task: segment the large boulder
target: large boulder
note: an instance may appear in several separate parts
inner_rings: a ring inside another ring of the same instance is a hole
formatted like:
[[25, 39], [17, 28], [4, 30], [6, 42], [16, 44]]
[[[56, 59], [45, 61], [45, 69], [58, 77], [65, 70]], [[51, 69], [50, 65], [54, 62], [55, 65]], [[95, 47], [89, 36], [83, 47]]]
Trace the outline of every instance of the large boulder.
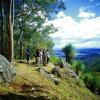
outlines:
[[14, 78], [16, 74], [16, 70], [15, 70], [14, 66], [11, 65], [11, 64], [4, 56], [0, 55], [0, 84], [3, 84], [12, 82], [12, 81]]
[[63, 59], [62, 64], [63, 62], [63, 66], [65, 69], [66, 70], [70, 69], [71, 65], [65, 61]]
[[73, 78], [78, 78], [78, 77], [74, 71], [70, 69], [71, 67], [71, 65], [65, 61], [63, 59], [62, 61], [63, 67], [65, 71], [65, 73]]
[[74, 71], [70, 69], [70, 71], [69, 69], [67, 74], [71, 76], [73, 78], [79, 79], [78, 78], [80, 77], [78, 76], [77, 75]]
[[55, 66], [51, 71], [52, 74], [56, 74], [58, 77], [62, 77], [62, 74], [61, 74], [59, 66]]

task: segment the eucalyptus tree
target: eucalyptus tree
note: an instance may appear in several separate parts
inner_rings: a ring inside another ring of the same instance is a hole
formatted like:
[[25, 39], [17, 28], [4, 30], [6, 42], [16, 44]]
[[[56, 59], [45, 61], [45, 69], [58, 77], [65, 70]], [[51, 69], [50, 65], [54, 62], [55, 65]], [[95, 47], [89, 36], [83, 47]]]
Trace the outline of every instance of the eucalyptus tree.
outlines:
[[13, 56], [13, 19], [14, 11], [13, 13], [14, 0], [0, 0], [0, 25], [1, 23], [0, 27], [1, 25], [0, 30], [1, 30], [0, 33], [0, 45], [1, 43], [0, 47], [1, 45], [0, 49], [1, 49], [0, 53], [6, 57], [10, 62], [12, 62]]
[[4, 40], [3, 42], [4, 39], [4, 32], [3, 34], [4, 28], [3, 21], [4, 21], [3, 17], [4, 13], [3, 2], [3, 0], [0, 0], [0, 54], [4, 55], [4, 49], [3, 51], [4, 45], [3, 46]]
[[14, 7], [13, 9], [14, 5], [14, 0], [5, 0], [6, 2], [6, 8], [7, 6], [6, 11], [6, 23], [7, 37], [7, 57], [10, 62], [12, 62], [13, 58], [13, 20], [14, 12], [13, 11]]
[[[23, 46], [30, 42], [33, 39], [30, 37], [34, 36], [35, 33], [39, 33], [41, 39], [47, 40], [46, 38], [42, 38], [43, 36], [41, 29], [43, 25], [47, 19], [48, 18], [50, 18], [51, 12], [56, 13], [61, 9], [64, 9], [64, 2], [63, 4], [62, 0], [51, 0], [53, 1], [47, 0], [15, 0], [15, 12], [14, 9], [14, 0], [0, 0], [0, 31], [1, 29], [0, 34], [0, 52], [1, 54], [5, 53], [6, 58], [11, 62], [13, 58], [13, 23], [14, 25], [13, 20], [15, 18], [15, 22], [14, 31], [14, 37], [15, 43], [14, 41], [15, 48], [19, 43], [20, 45], [20, 54], [22, 57]], [[51, 40], [49, 40], [49, 43], [51, 43]], [[15, 13], [15, 16], [14, 18], [14, 15]], [[49, 39], [48, 35], [47, 36]], [[22, 58], [21, 56], [20, 58]]]
[[[47, 0], [15, 0], [15, 21], [14, 32], [15, 48], [18, 48], [20, 53], [20, 58], [23, 58], [23, 51], [25, 51], [25, 49], [26, 45], [30, 44], [32, 48], [33, 47], [34, 47], [33, 49], [38, 47], [39, 45], [43, 47], [48, 47], [45, 45], [47, 45], [51, 43], [50, 47], [51, 45], [53, 46], [52, 40], [50, 39], [49, 34], [54, 32], [55, 28], [51, 25], [46, 25], [45, 28], [43, 26], [45, 22], [46, 24], [46, 21], [50, 19], [51, 12], [52, 13], [57, 13], [59, 10], [64, 9], [65, 9], [64, 2], [63, 4], [62, 0], [51, 0], [53, 1]], [[53, 31], [51, 31], [52, 29]], [[47, 43], [48, 41], [48, 44]], [[16, 50], [15, 51], [16, 53]]]

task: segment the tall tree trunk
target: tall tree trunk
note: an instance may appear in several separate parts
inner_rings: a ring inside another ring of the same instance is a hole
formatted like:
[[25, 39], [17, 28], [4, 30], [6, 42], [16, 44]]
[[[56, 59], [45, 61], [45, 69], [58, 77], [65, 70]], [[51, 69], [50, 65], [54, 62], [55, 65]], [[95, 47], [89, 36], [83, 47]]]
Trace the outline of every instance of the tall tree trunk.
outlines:
[[23, 33], [21, 33], [20, 40], [20, 59], [23, 59]]
[[13, 22], [12, 18], [13, 20], [12, 15], [13, 15], [12, 12], [13, 14], [12, 10], [13, 4], [13, 0], [6, 0], [7, 2], [6, 1], [7, 5], [7, 12], [5, 13], [7, 13], [6, 17], [6, 21], [7, 33], [7, 57], [10, 62], [12, 62], [13, 58]]
[[2, 53], [1, 50], [1, 36], [2, 32], [1, 34], [2, 27], [1, 29], [1, 23], [2, 21], [1, 22], [2, 18], [1, 15], [2, 17], [1, 12], [1, 8], [2, 10], [1, 3], [2, 5], [1, 0], [0, 1], [0, 55]]
[[[21, 35], [20, 36], [20, 59], [23, 59], [23, 28], [19, 25], [21, 30], [20, 31]], [[22, 9], [24, 10], [24, 0], [23, 1]], [[23, 17], [22, 15], [22, 20], [20, 24], [24, 25], [23, 24]]]
[[4, 20], [3, 22], [4, 17], [4, 13], [3, 4], [3, 0], [0, 0], [0, 54], [4, 55]]

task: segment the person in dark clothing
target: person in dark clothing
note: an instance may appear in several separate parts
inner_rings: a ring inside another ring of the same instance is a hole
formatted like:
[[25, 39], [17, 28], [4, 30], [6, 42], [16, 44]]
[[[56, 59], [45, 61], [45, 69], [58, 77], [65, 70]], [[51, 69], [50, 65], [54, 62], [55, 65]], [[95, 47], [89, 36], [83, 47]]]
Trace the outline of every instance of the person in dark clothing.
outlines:
[[39, 64], [40, 62], [40, 50], [38, 48], [35, 52], [35, 54], [36, 64]]
[[48, 49], [46, 53], [47, 55], [47, 65], [49, 62], [50, 55]]
[[46, 50], [43, 50], [43, 57], [42, 55], [43, 59], [43, 65], [45, 66], [47, 63], [46, 64], [47, 60]]
[[27, 62], [29, 65], [30, 55], [30, 51], [29, 44], [26, 50], [26, 56]]

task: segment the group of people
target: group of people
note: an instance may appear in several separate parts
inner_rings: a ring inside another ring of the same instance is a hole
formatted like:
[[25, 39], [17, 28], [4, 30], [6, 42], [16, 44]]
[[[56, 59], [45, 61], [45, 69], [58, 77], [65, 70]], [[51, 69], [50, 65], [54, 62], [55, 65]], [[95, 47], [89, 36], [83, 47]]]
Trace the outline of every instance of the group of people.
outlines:
[[35, 55], [35, 59], [37, 64], [41, 64], [45, 65], [48, 64], [50, 55], [49, 54], [48, 50], [44, 49], [37, 49], [35, 52], [34, 57]]
[[[36, 63], [37, 64], [41, 64], [45, 65], [48, 64], [50, 56], [48, 50], [44, 49], [36, 49], [34, 55]], [[30, 50], [29, 45], [27, 49], [26, 50], [26, 54], [27, 62], [29, 65], [30, 55]]]

